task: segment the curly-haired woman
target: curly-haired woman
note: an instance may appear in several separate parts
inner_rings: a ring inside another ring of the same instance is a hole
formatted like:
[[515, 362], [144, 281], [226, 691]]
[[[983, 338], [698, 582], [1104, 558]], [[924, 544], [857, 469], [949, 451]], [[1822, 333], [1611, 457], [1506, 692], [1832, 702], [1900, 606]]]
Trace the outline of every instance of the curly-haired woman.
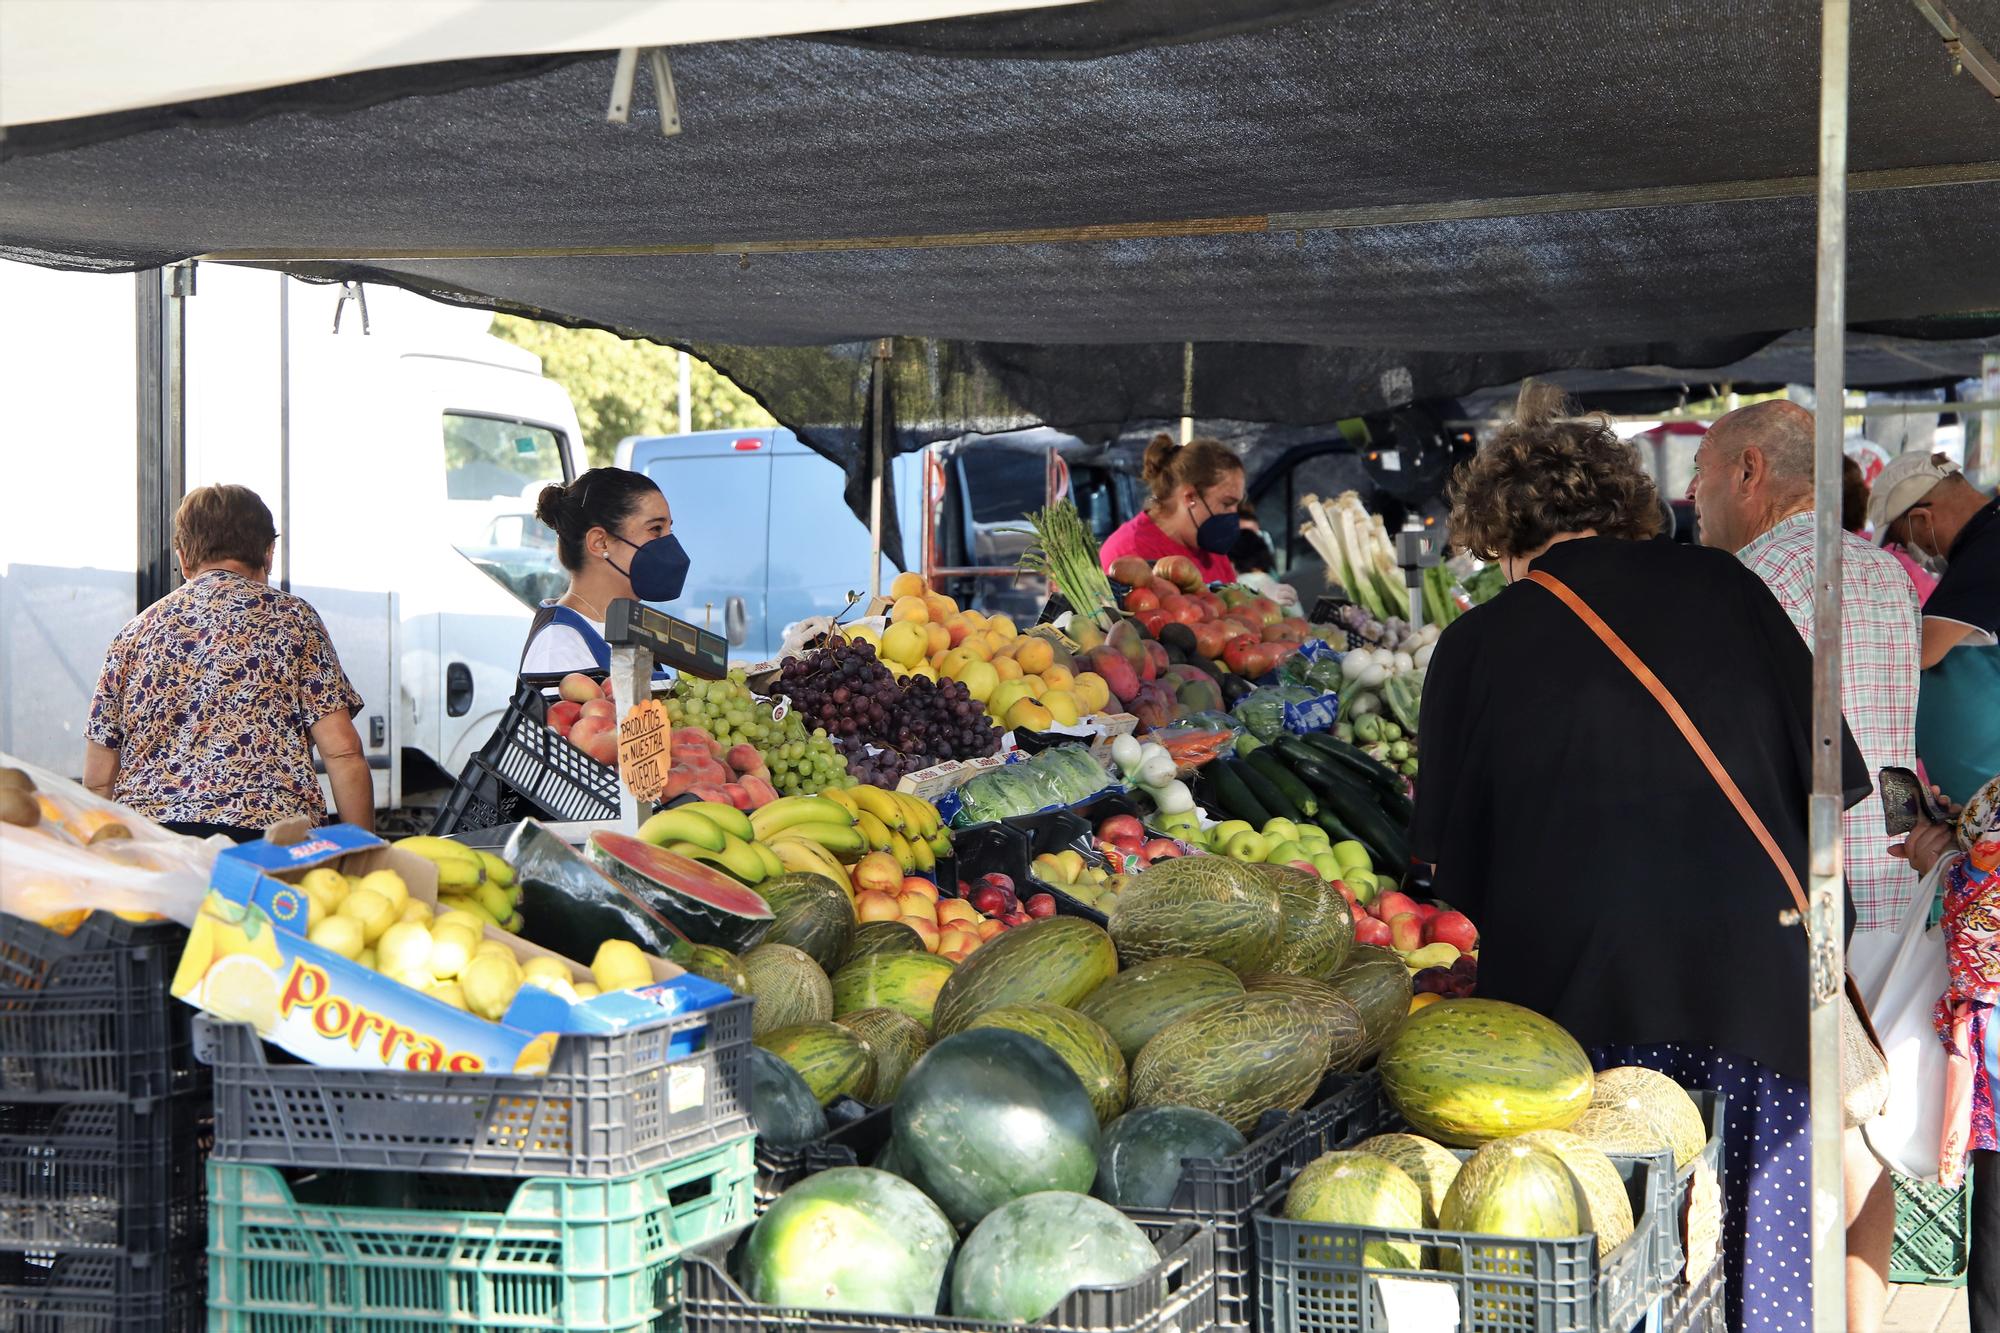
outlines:
[[[1605, 421], [1568, 417], [1559, 391], [1524, 386], [1514, 419], [1453, 478], [1452, 543], [1500, 564], [1511, 587], [1453, 623], [1437, 643], [1426, 680], [1419, 731], [1425, 745], [1413, 836], [1417, 856], [1436, 864], [1436, 891], [1482, 926], [1480, 994], [1524, 1005], [1563, 1023], [1603, 1065], [1641, 1064], [1727, 1096], [1724, 1241], [1731, 1329], [1810, 1329], [1810, 1201], [1806, 945], [1802, 930], [1779, 921], [1792, 899], [1773, 862], [1656, 699], [1555, 591], [1527, 576], [1551, 574], [1600, 617], [1678, 700], [1803, 881], [1811, 773], [1811, 656], [1767, 586], [1728, 552], [1651, 540], [1660, 523], [1657, 487]], [[1871, 785], [1850, 736], [1846, 741], [1848, 804], [1865, 798]]]

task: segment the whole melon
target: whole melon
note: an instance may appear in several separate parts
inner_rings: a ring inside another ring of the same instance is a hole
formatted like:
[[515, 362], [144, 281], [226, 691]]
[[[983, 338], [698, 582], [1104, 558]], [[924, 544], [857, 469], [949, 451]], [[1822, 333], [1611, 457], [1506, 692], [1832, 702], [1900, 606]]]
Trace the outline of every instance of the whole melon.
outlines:
[[1591, 1106], [1567, 1127], [1569, 1131], [1593, 1143], [1605, 1152], [1627, 1155], [1648, 1155], [1671, 1151], [1671, 1147], [1649, 1122], [1630, 1111], [1620, 1108]]
[[1344, 897], [1317, 874], [1286, 865], [1266, 865], [1259, 868], [1279, 894], [1283, 916], [1278, 946], [1264, 964], [1269, 971], [1315, 978], [1331, 977], [1343, 964], [1355, 942], [1352, 915]]
[[1631, 1236], [1635, 1225], [1629, 1192], [1617, 1168], [1600, 1148], [1575, 1134], [1565, 1130], [1540, 1130], [1518, 1136], [1518, 1140], [1552, 1151], [1570, 1171], [1585, 1201], [1587, 1228], [1595, 1233], [1600, 1259], [1608, 1255]]
[[1124, 1110], [1128, 1088], [1127, 1065], [1114, 1040], [1100, 1025], [1072, 1010], [1038, 1000], [999, 1006], [975, 1017], [966, 1029], [999, 1028], [1021, 1032], [1047, 1044], [1081, 1080], [1101, 1123], [1111, 1121]]
[[907, 1075], [891, 1114], [900, 1165], [922, 1184], [956, 1225], [967, 1228], [1007, 1201], [1045, 1190], [1086, 1191], [1095, 1176], [1099, 1128], [1094, 1108], [1079, 1079], [1047, 1045], [1024, 1034], [1002, 1029], [982, 1029], [949, 1036], [933, 1046]]
[[833, 1021], [859, 1035], [869, 1044], [873, 1068], [869, 1099], [878, 1106], [892, 1103], [908, 1071], [929, 1047], [930, 1035], [923, 1025], [905, 1014], [889, 1009], [873, 1009], [842, 1015]]
[[756, 889], [771, 907], [774, 919], [762, 942], [788, 944], [803, 950], [828, 972], [836, 970], [846, 958], [857, 922], [849, 893], [825, 875], [797, 872], [764, 879]]
[[1132, 1106], [1185, 1105], [1213, 1112], [1240, 1130], [1249, 1130], [1267, 1109], [1297, 1110], [1313, 1095], [1325, 1072], [1326, 1048], [1322, 1029], [1305, 1002], [1288, 994], [1264, 993], [1217, 1001], [1168, 1025], [1147, 1043], [1132, 1066], [1129, 1101]]
[[1279, 944], [1284, 914], [1277, 890], [1268, 883], [1259, 869], [1217, 855], [1171, 859], [1130, 880], [1110, 913], [1109, 931], [1123, 967], [1167, 956], [1209, 958], [1240, 974], [1262, 970]]
[[1590, 1103], [1593, 1080], [1589, 1059], [1572, 1036], [1552, 1021], [1523, 1007], [1493, 999], [1445, 1000], [1414, 1012], [1380, 1058], [1378, 1069], [1385, 1097], [1414, 1129], [1445, 1144], [1468, 1147], [1536, 1129], [1568, 1127]]
[[758, 1046], [751, 1049], [751, 1114], [760, 1141], [779, 1148], [793, 1148], [826, 1135], [829, 1127], [821, 1103], [799, 1074], [779, 1056]]
[[1074, 1006], [1079, 1013], [1100, 1024], [1110, 1033], [1129, 1065], [1148, 1041], [1172, 1021], [1217, 1001], [1243, 995], [1244, 982], [1223, 965], [1206, 959], [1168, 957], [1150, 960], [1119, 972]]
[[1390, 1133], [1373, 1136], [1355, 1145], [1353, 1151], [1378, 1156], [1395, 1164], [1418, 1186], [1423, 1198], [1424, 1226], [1436, 1229], [1443, 1201], [1461, 1166], [1460, 1159], [1446, 1148], [1421, 1136], [1404, 1133]]
[[1589, 1103], [1591, 1107], [1622, 1110], [1646, 1122], [1673, 1154], [1676, 1171], [1684, 1169], [1705, 1150], [1709, 1130], [1700, 1111], [1686, 1091], [1672, 1078], [1649, 1068], [1630, 1066], [1607, 1069], [1597, 1074]]
[[1173, 1202], [1187, 1159], [1216, 1160], [1233, 1156], [1248, 1147], [1243, 1133], [1213, 1113], [1186, 1106], [1162, 1105], [1129, 1111], [1106, 1126], [1099, 1147], [1098, 1171], [1091, 1193], [1116, 1207], [1164, 1208]]
[[887, 1172], [861, 1167], [839, 1167], [813, 1174], [779, 1196], [750, 1230], [738, 1265], [745, 1292], [759, 1303], [778, 1307], [910, 1315], [935, 1315], [957, 1237], [942, 1211], [915, 1186]]
[[[1423, 1191], [1395, 1164], [1382, 1156], [1350, 1151], [1333, 1151], [1314, 1159], [1295, 1176], [1286, 1198], [1284, 1216], [1292, 1220], [1407, 1231], [1425, 1227]], [[1409, 1269], [1421, 1267], [1422, 1245], [1414, 1241], [1380, 1241], [1367, 1242], [1362, 1252], [1365, 1267]]]
[[713, 945], [677, 945], [671, 951], [670, 960], [691, 974], [722, 984], [739, 996], [750, 994], [750, 983], [744, 971], [741, 958], [729, 950]]
[[1341, 1071], [1357, 1066], [1367, 1045], [1367, 1035], [1358, 1012], [1351, 1003], [1326, 981], [1296, 975], [1273, 973], [1256, 973], [1242, 978], [1247, 990], [1253, 993], [1271, 992], [1289, 994], [1306, 1001], [1327, 1035], [1328, 1070]]
[[[1478, 1150], [1461, 1168], [1440, 1209], [1440, 1230], [1496, 1236], [1559, 1240], [1583, 1234], [1588, 1229], [1589, 1207], [1574, 1176], [1557, 1153], [1516, 1137], [1495, 1141]], [[1490, 1263], [1532, 1262], [1529, 1252], [1481, 1245], [1484, 1258]], [[1456, 1271], [1460, 1264], [1460, 1253], [1449, 1247], [1441, 1247], [1441, 1267]]]
[[924, 941], [915, 929], [900, 921], [872, 921], [858, 924], [851, 935], [850, 944], [842, 965], [860, 958], [881, 954], [926, 952]]
[[970, 1232], [954, 1261], [951, 1279], [951, 1310], [956, 1318], [1024, 1324], [1043, 1320], [1072, 1291], [1085, 1286], [1110, 1286], [1136, 1281], [1159, 1263], [1159, 1253], [1141, 1230], [1113, 1206], [1083, 1194], [1049, 1191], [1013, 1199], [990, 1213]]
[[1358, 1013], [1366, 1038], [1361, 1054], [1352, 1067], [1358, 1067], [1384, 1050], [1401, 1028], [1410, 1011], [1412, 992], [1410, 974], [1400, 955], [1392, 949], [1373, 945], [1355, 945], [1339, 970], [1330, 978], [1334, 987]]
[[766, 943], [754, 947], [742, 956], [742, 967], [749, 986], [749, 994], [755, 998], [751, 1016], [753, 1037], [805, 1023], [829, 1021], [833, 1016], [833, 991], [829, 978], [807, 953], [788, 944]]
[[1016, 1002], [1041, 1001], [1067, 1007], [1081, 1001], [1117, 971], [1118, 956], [1107, 933], [1094, 923], [1075, 917], [1054, 916], [1002, 932], [965, 959], [944, 982], [937, 998], [933, 1026], [938, 1036], [948, 1036], [964, 1029], [981, 1013]]
[[871, 1047], [857, 1034], [832, 1022], [809, 1022], [753, 1037], [755, 1044], [775, 1054], [799, 1074], [822, 1107], [842, 1094], [866, 1101], [872, 1092], [873, 1064]]
[[861, 957], [847, 963], [831, 978], [833, 1013], [838, 1016], [875, 1008], [888, 1008], [904, 1014], [930, 1029], [938, 995], [955, 968], [951, 960], [926, 953], [887, 953]]

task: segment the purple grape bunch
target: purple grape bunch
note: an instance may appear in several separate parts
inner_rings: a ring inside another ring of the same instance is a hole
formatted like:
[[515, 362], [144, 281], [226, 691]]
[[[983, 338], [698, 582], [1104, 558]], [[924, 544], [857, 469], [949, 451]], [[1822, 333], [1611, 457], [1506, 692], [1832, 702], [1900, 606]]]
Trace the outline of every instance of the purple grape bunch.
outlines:
[[902, 776], [945, 761], [992, 755], [998, 748], [1001, 732], [960, 682], [912, 675], [899, 681], [865, 640], [832, 644], [785, 661], [775, 692], [787, 695], [810, 724], [824, 729], [847, 761], [848, 774], [861, 782], [891, 789]]

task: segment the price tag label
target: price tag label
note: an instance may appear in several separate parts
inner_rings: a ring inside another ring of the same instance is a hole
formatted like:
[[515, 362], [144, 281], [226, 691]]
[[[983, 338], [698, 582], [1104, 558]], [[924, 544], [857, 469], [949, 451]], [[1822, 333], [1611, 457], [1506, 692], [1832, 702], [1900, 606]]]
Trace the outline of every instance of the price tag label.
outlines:
[[774, 723], [782, 723], [791, 711], [791, 702], [788, 696], [780, 695], [775, 697], [772, 712], [772, 719]]
[[665, 787], [670, 763], [670, 724], [664, 706], [656, 699], [649, 698], [630, 709], [620, 724], [618, 747], [620, 773], [635, 797], [644, 802], [657, 803]]

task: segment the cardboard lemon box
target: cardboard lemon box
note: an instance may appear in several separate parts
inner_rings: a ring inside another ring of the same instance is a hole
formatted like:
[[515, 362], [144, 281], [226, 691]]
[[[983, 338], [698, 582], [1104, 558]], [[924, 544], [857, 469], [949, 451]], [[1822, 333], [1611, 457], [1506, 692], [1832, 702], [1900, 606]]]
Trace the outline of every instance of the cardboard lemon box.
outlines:
[[[610, 1033], [659, 1022], [732, 999], [731, 991], [648, 954], [654, 984], [572, 1003], [538, 986], [523, 985], [499, 1020], [493, 1023], [374, 971], [307, 939], [310, 905], [306, 893], [291, 881], [320, 866], [332, 867], [353, 878], [384, 867], [400, 873], [412, 898], [436, 907], [438, 878], [432, 862], [394, 848], [350, 825], [315, 829], [305, 840], [288, 846], [262, 840], [222, 853], [171, 988], [174, 996], [225, 1020], [251, 1022], [265, 1039], [307, 1062], [324, 1066], [448, 1072], [545, 1072], [557, 1035]], [[522, 963], [542, 956], [560, 961], [576, 981], [592, 980], [588, 968], [489, 924], [483, 937], [504, 942]], [[671, 1053], [678, 1056], [695, 1050], [704, 1031], [677, 1034]]]

